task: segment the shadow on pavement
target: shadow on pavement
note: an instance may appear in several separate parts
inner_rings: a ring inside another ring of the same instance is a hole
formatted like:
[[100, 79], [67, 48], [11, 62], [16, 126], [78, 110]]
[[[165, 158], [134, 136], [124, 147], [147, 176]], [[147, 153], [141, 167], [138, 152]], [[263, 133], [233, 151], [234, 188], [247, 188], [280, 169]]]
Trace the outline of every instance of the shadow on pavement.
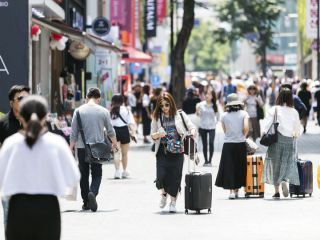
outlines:
[[83, 213], [87, 214], [100, 213], [107, 213], [116, 212], [120, 210], [118, 209], [111, 209], [109, 210], [98, 210], [95, 212], [89, 211], [91, 210], [86, 211], [82, 210], [67, 210], [60, 212], [63, 213]]

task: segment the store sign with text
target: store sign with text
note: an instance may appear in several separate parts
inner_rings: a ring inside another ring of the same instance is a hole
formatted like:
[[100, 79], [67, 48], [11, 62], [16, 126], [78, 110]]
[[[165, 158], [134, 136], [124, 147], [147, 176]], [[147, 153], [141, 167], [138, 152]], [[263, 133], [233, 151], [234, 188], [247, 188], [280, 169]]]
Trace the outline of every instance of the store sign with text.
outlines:
[[[1, 31], [0, 48], [0, 112], [5, 112], [9, 110], [8, 93], [9, 89], [14, 85], [19, 84], [28, 85], [29, 81], [29, 1], [27, 0], [20, 1], [12, 0], [0, 0], [0, 27]], [[13, 25], [9, 23], [15, 23]]]
[[145, 27], [146, 37], [154, 37], [156, 36], [157, 22], [157, 1], [155, 0], [146, 0], [145, 3], [145, 17], [144, 21], [145, 23]]
[[306, 34], [307, 38], [312, 39], [318, 38], [317, 37], [317, 29], [318, 23], [317, 25], [318, 15], [318, 5], [317, 1], [319, 0], [306, 0]]

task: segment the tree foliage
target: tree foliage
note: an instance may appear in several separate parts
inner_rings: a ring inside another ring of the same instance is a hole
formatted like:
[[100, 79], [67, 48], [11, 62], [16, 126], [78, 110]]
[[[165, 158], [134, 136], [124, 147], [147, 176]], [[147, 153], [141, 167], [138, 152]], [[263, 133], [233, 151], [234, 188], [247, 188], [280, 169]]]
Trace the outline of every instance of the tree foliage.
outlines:
[[193, 29], [191, 37], [188, 45], [186, 57], [187, 69], [190, 71], [209, 71], [220, 72], [227, 71], [227, 62], [230, 51], [229, 43], [222, 43], [218, 41], [213, 29], [207, 22], [201, 22], [200, 26]]
[[229, 30], [221, 28], [217, 31], [222, 42], [226, 39], [233, 41], [242, 38], [250, 39], [251, 40], [257, 55], [261, 56], [261, 64], [264, 75], [266, 71], [266, 50], [269, 49], [275, 50], [277, 46], [273, 41], [274, 29], [277, 20], [281, 12], [281, 6], [282, 0], [227, 0], [217, 8], [219, 21], [229, 23], [231, 26]]

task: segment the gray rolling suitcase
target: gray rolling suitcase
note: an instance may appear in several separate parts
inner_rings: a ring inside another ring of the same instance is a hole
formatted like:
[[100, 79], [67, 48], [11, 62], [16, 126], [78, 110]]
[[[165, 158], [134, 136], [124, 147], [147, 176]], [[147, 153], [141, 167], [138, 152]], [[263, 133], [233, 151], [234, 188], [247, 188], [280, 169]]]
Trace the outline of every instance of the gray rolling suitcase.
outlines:
[[[212, 177], [211, 173], [203, 173], [195, 171], [195, 159], [193, 159], [193, 171], [190, 171], [190, 155], [194, 158], [196, 157], [195, 150], [189, 147], [188, 162], [188, 172], [185, 177], [185, 213], [188, 214], [188, 210], [192, 210], [199, 214], [201, 210], [207, 209], [209, 214], [211, 212], [212, 196]], [[189, 153], [193, 150], [193, 156]]]

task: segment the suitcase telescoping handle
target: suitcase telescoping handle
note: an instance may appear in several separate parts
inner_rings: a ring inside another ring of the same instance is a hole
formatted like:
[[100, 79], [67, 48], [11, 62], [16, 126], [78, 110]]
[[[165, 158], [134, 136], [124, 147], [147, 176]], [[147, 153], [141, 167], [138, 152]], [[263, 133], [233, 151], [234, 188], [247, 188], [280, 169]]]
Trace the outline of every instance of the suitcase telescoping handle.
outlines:
[[[193, 149], [193, 172], [197, 171], [196, 170], [195, 167], [196, 169], [196, 162], [195, 164], [196, 158], [195, 160], [196, 151], [195, 140], [192, 138], [193, 136], [189, 134], [187, 139], [188, 141], [188, 173], [191, 173], [190, 166], [191, 156], [191, 152]], [[192, 150], [191, 148], [191, 141], [194, 141], [193, 148]]]
[[296, 163], [299, 159], [298, 156], [298, 148], [297, 139], [295, 136], [293, 139], [294, 156], [294, 160]]

